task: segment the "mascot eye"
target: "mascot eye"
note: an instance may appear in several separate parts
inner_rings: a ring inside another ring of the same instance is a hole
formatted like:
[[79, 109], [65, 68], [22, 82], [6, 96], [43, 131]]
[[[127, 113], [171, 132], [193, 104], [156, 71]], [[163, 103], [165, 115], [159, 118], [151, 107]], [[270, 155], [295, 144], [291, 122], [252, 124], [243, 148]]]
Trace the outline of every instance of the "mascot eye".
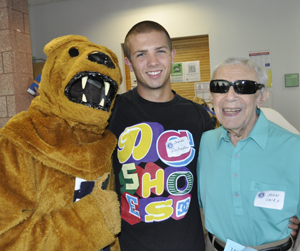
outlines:
[[69, 51], [69, 55], [72, 57], [76, 57], [80, 54], [79, 53], [78, 49], [73, 47], [73, 49], [72, 47]]
[[93, 62], [97, 62], [98, 64], [102, 64], [111, 69], [115, 69], [115, 65], [114, 64], [109, 56], [101, 52], [95, 52], [93, 53], [89, 55], [88, 54], [88, 59]]

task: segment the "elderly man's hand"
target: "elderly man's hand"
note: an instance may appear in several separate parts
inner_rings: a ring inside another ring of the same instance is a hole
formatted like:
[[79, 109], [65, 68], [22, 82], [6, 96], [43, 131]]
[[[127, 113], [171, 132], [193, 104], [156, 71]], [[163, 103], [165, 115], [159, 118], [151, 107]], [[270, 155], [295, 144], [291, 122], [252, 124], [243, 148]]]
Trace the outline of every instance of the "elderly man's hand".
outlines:
[[291, 234], [291, 236], [296, 237], [298, 229], [299, 229], [299, 224], [300, 222], [298, 218], [296, 217], [298, 216], [293, 216], [295, 217], [290, 218], [289, 228], [292, 229]]

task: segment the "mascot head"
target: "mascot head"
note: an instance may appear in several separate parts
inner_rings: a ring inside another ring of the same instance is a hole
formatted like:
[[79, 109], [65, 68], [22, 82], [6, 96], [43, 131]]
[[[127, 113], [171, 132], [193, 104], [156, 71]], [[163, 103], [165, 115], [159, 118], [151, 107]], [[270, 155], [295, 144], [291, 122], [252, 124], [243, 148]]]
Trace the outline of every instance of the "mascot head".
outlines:
[[106, 47], [91, 43], [86, 37], [75, 35], [69, 35], [54, 39], [45, 46], [44, 51], [47, 56], [46, 62], [42, 72], [42, 77], [40, 85], [40, 97], [37, 101], [43, 108], [44, 112], [53, 114], [63, 119], [72, 127], [79, 126], [85, 128], [92, 128], [93, 126], [105, 128], [107, 124], [119, 86], [122, 82], [122, 78], [116, 55]]

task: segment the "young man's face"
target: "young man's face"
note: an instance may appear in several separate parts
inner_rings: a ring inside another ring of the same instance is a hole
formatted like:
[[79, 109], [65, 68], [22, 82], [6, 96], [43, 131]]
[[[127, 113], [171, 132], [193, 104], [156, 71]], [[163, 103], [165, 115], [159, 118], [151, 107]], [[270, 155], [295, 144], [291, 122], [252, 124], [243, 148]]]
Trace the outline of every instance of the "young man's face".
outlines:
[[152, 89], [160, 89], [171, 83], [170, 82], [170, 75], [173, 61], [176, 53], [175, 50], [170, 51], [166, 35], [162, 32], [152, 31], [148, 33], [142, 33], [135, 35], [131, 36], [128, 44], [131, 57], [131, 60], [125, 57], [125, 62], [129, 67], [131, 71], [133, 70], [136, 76], [139, 88], [151, 90]]
[[[264, 90], [263, 95], [259, 89], [255, 94], [237, 94], [231, 86], [227, 93], [211, 93], [211, 100], [213, 104], [216, 115], [220, 122], [227, 130], [231, 130], [239, 135], [241, 134], [246, 137], [248, 136], [255, 124], [257, 119], [256, 107], [260, 108], [268, 96], [268, 90]], [[221, 66], [214, 75], [214, 79], [219, 79], [226, 80], [232, 82], [238, 80], [250, 80], [258, 82], [258, 78], [256, 72], [251, 68], [247, 66], [243, 65], [229, 65], [227, 66]]]

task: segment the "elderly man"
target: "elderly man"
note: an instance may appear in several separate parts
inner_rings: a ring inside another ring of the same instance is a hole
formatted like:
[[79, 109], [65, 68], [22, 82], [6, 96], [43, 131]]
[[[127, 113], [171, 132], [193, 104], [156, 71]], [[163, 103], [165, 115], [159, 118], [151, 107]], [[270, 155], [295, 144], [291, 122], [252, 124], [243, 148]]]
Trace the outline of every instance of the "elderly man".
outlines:
[[210, 85], [211, 99], [216, 114], [222, 126], [215, 130], [205, 132], [202, 136], [198, 160], [198, 193], [200, 200], [200, 206], [203, 206], [205, 217], [205, 226], [209, 233], [206, 250], [223, 250], [228, 239], [244, 246], [250, 246], [257, 250], [280, 251], [292, 250], [293, 241], [290, 235], [289, 218], [295, 215], [300, 216], [300, 136], [287, 131], [276, 124], [268, 120], [260, 109], [268, 97], [269, 93], [265, 86], [267, 82], [267, 73], [254, 63], [246, 59], [229, 58], [215, 68]]

